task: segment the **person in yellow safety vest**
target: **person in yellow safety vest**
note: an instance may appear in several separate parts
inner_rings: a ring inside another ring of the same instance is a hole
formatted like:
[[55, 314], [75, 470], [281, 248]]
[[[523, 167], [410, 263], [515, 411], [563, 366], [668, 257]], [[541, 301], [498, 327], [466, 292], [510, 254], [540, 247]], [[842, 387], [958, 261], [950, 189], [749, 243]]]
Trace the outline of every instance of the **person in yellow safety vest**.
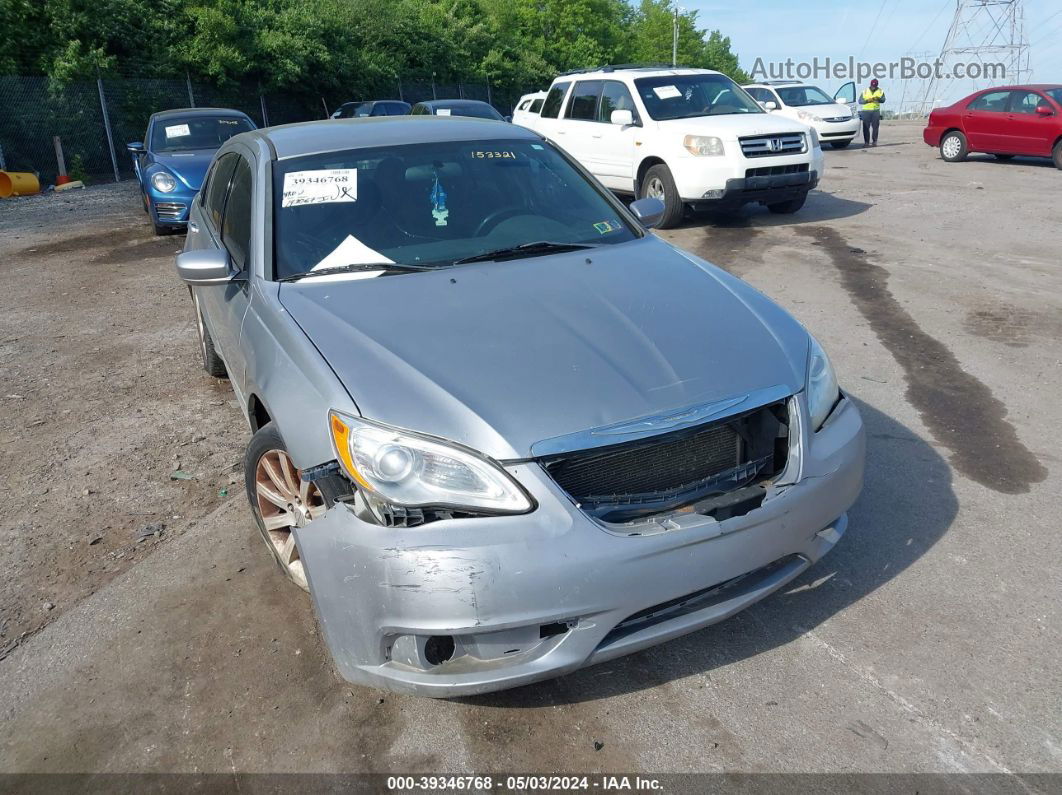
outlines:
[[879, 88], [878, 79], [872, 79], [869, 88], [863, 91], [861, 97], [861, 115], [864, 146], [877, 146], [878, 136], [881, 116], [880, 109], [885, 100], [885, 92]]

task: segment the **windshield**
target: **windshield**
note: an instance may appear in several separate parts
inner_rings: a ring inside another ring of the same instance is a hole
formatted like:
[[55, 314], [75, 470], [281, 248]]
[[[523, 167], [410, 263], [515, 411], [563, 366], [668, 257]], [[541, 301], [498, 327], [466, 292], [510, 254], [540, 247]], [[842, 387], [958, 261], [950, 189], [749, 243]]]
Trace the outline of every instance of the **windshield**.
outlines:
[[817, 87], [811, 86], [797, 86], [776, 89], [783, 103], [788, 106], [797, 107], [817, 105], [835, 104], [834, 100]]
[[189, 116], [169, 118], [157, 121], [154, 125], [150, 150], [161, 153], [209, 149], [214, 151], [234, 135], [254, 129], [253, 125], [244, 117]]
[[695, 74], [691, 75], [672, 75], [649, 78], [641, 78], [634, 81], [649, 115], [655, 120], [666, 120], [707, 116], [752, 113], [764, 113], [762, 109], [749, 95], [726, 76], [719, 74]]
[[457, 105], [449, 107], [437, 107], [435, 111], [435, 115], [448, 115], [498, 120], [504, 118], [494, 108], [488, 105]]
[[274, 164], [274, 234], [276, 278], [287, 278], [313, 270], [367, 263], [393, 262], [414, 265], [450, 265], [455, 261], [506, 248], [545, 241], [563, 244], [616, 244], [634, 239], [639, 233], [625, 221], [616, 203], [590, 182], [553, 146], [542, 141], [512, 140], [441, 142], [341, 151], [279, 161]]

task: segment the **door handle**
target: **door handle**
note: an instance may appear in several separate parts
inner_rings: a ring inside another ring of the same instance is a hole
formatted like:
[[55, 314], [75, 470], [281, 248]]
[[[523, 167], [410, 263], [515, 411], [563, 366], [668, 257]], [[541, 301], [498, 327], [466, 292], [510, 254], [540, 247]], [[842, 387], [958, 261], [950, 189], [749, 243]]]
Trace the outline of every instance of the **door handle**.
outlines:
[[593, 134], [591, 137], [595, 139], [599, 139], [603, 137], [602, 134]]

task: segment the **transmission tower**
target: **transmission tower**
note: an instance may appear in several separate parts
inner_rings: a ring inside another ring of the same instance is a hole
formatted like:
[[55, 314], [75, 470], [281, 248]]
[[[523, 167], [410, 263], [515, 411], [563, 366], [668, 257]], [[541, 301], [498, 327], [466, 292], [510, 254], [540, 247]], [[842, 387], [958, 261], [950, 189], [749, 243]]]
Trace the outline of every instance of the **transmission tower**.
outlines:
[[[1024, 82], [1030, 74], [1030, 47], [1024, 20], [1024, 0], [956, 0], [956, 9], [939, 56], [941, 78], [935, 75], [928, 81], [923, 101], [923, 112], [927, 113], [943, 101], [952, 101], [980, 89], [1004, 83], [1014, 84]], [[956, 66], [961, 64], [964, 75], [974, 70], [980, 70], [978, 76], [957, 78]], [[1006, 71], [1005, 78], [988, 70], [996, 64], [1002, 64]]]

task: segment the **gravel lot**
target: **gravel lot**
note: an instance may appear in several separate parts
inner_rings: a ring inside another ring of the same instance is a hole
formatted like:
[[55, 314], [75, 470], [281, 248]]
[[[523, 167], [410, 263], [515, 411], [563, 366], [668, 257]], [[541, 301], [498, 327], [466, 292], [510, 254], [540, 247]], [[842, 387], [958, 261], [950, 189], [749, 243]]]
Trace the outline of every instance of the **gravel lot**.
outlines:
[[[1051, 434], [1062, 422], [1062, 297], [1056, 196], [1062, 175], [1045, 161], [943, 163], [910, 124], [887, 124], [878, 149], [828, 151], [826, 178], [800, 215], [780, 218], [757, 207], [732, 218], [700, 219], [663, 236], [743, 277], [791, 310], [829, 349], [844, 385], [859, 403], [869, 430], [867, 484], [840, 546], [787, 590], [724, 623], [651, 650], [540, 685], [474, 699], [431, 701], [347, 686], [336, 681], [305, 597], [283, 581], [261, 546], [236, 477], [247, 434], [227, 387], [198, 369], [189, 301], [170, 264], [181, 237], [153, 238], [130, 183], [0, 204], [0, 270], [5, 286], [0, 327], [0, 658], [0, 771], [18, 771], [514, 771], [1059, 772], [1062, 768], [1062, 613], [1060, 457]], [[161, 535], [139, 536], [163, 523]]]

